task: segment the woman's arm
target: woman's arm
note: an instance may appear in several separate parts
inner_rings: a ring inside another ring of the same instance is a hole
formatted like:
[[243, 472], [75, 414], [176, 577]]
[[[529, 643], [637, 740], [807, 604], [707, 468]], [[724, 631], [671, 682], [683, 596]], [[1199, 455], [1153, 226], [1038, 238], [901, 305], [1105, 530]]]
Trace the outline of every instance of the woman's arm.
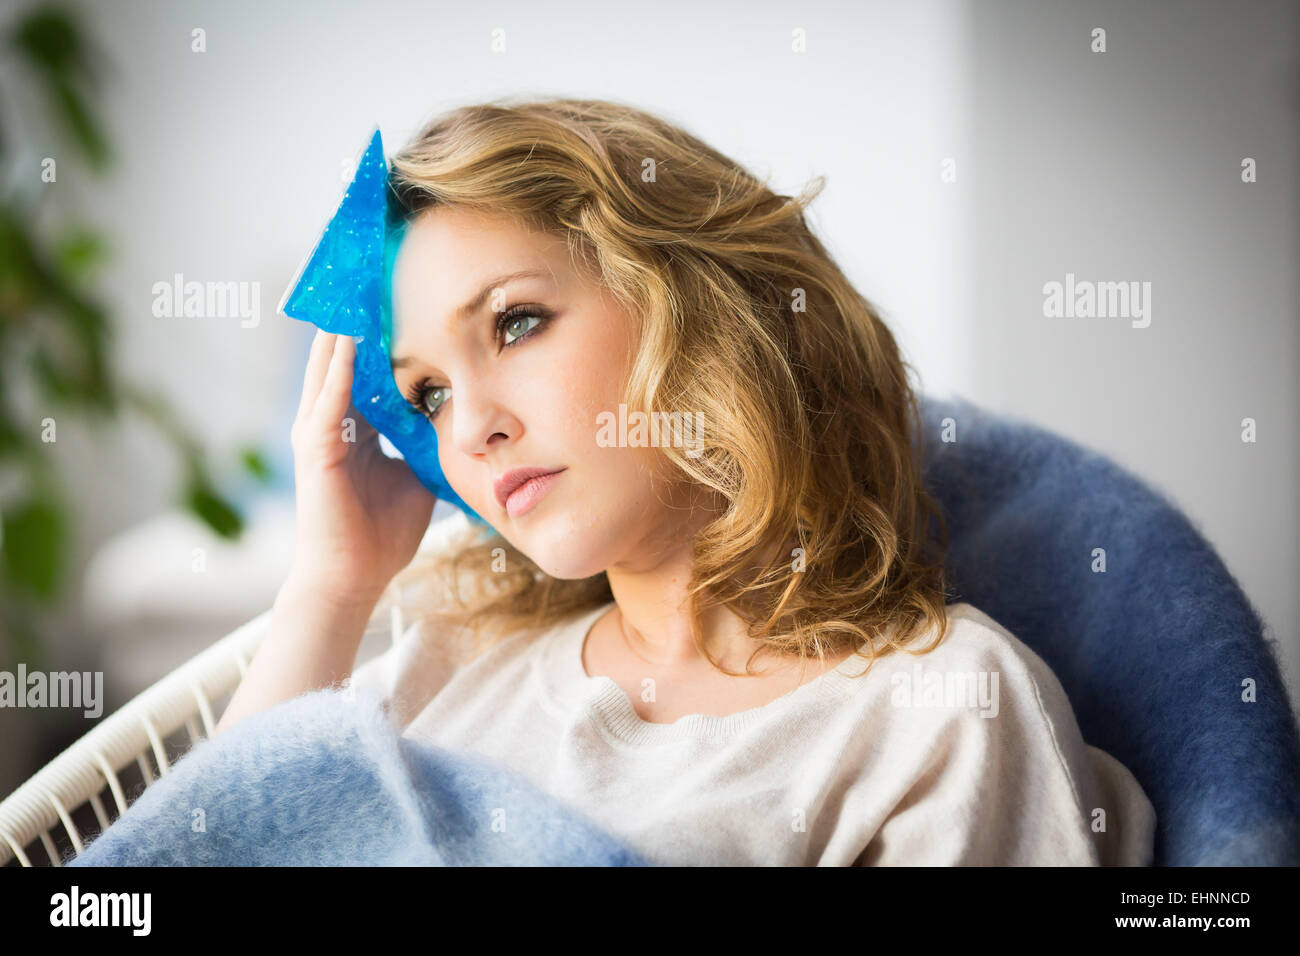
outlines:
[[405, 462], [387, 458], [379, 445], [377, 432], [351, 405], [355, 343], [351, 336], [317, 333], [307, 365], [301, 401], [290, 435], [294, 453], [296, 513], [296, 540], [291, 570], [274, 603], [268, 631], [216, 729], [214, 736], [246, 717], [304, 693], [339, 683], [351, 674], [366, 627], [392, 577], [411, 561], [428, 526], [437, 497], [425, 489]]
[[214, 737], [249, 715], [269, 709], [279, 703], [307, 692], [341, 683], [351, 674], [364, 632], [379, 599], [335, 599], [302, 575], [291, 572], [275, 599], [268, 631], [213, 734]]

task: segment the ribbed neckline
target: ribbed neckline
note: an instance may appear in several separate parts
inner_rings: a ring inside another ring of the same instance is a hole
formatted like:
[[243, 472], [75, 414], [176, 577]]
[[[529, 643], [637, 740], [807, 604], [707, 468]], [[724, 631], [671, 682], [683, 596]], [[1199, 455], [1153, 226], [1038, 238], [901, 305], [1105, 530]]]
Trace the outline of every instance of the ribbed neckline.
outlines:
[[866, 660], [854, 653], [839, 664], [766, 704], [728, 715], [689, 714], [667, 724], [647, 722], [636, 713], [626, 691], [611, 677], [588, 675], [582, 665], [582, 652], [587, 636], [597, 620], [616, 603], [611, 601], [559, 624], [545, 637], [536, 660], [534, 675], [545, 699], [562, 713], [585, 707], [610, 735], [632, 746], [652, 745], [691, 739], [732, 736], [801, 701], [822, 699], [839, 694], [861, 674]]

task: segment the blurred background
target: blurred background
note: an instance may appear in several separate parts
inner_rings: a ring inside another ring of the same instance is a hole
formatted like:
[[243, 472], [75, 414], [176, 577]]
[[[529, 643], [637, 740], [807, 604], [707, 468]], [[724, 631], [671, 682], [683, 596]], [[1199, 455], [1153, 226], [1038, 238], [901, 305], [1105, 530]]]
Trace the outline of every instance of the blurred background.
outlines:
[[[288, 438], [313, 328], [276, 313], [281, 297], [330, 217], [375, 124], [390, 154], [438, 111], [507, 94], [604, 96], [658, 111], [790, 193], [818, 174], [828, 181], [809, 218], [851, 279], [883, 310], [927, 394], [954, 395], [1041, 424], [1106, 454], [1164, 491], [1213, 543], [1262, 616], [1294, 697], [1300, 697], [1298, 494], [1300, 326], [1296, 282], [1300, 232], [1300, 7], [1284, 2], [780, 2], [642, 5], [486, 3], [122, 0], [115, 3], [5, 3], [0, 8], [0, 513], [3, 517], [3, 669], [104, 671], [105, 714], [273, 602], [293, 552], [292, 462]], [[91, 727], [81, 710], [0, 708], [0, 797]], [[1141, 329], [1125, 318], [1045, 318], [1043, 285], [1077, 279], [1150, 283], [1150, 325]], [[218, 283], [238, 293], [219, 315], [189, 316], [162, 291], [183, 282]], [[1242, 441], [1245, 418], [1255, 422], [1255, 442]]]

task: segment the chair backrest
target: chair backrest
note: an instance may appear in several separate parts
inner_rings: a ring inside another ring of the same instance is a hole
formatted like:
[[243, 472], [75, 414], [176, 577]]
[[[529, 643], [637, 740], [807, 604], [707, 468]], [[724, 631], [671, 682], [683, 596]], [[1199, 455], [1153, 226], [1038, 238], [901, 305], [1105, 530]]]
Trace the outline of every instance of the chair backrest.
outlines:
[[1259, 616], [1214, 550], [1177, 507], [1152, 487], [1096, 452], [1030, 423], [988, 412], [965, 399], [920, 397], [925, 483], [944, 511], [949, 531], [949, 601], [970, 601], [1039, 654], [1055, 672], [1071, 701], [1085, 740], [1120, 759], [1142, 785], [1158, 814], [1154, 865], [1300, 865], [1300, 733], [1274, 654], [1264, 639]]

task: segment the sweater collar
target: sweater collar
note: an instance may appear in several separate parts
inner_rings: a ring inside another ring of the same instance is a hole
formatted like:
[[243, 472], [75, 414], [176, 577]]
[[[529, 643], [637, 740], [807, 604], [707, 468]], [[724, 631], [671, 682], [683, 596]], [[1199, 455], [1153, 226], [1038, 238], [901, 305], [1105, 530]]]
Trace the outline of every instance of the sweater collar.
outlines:
[[582, 663], [582, 651], [587, 637], [599, 618], [616, 605], [613, 600], [582, 612], [560, 624], [543, 640], [534, 675], [550, 707], [560, 715], [571, 717], [575, 711], [585, 711], [610, 736], [630, 746], [656, 745], [692, 739], [730, 737], [769, 719], [797, 703], [837, 696], [843, 692], [862, 671], [866, 660], [856, 655], [766, 704], [727, 715], [688, 714], [669, 724], [644, 721], [636, 712], [626, 691], [611, 677], [587, 675]]

